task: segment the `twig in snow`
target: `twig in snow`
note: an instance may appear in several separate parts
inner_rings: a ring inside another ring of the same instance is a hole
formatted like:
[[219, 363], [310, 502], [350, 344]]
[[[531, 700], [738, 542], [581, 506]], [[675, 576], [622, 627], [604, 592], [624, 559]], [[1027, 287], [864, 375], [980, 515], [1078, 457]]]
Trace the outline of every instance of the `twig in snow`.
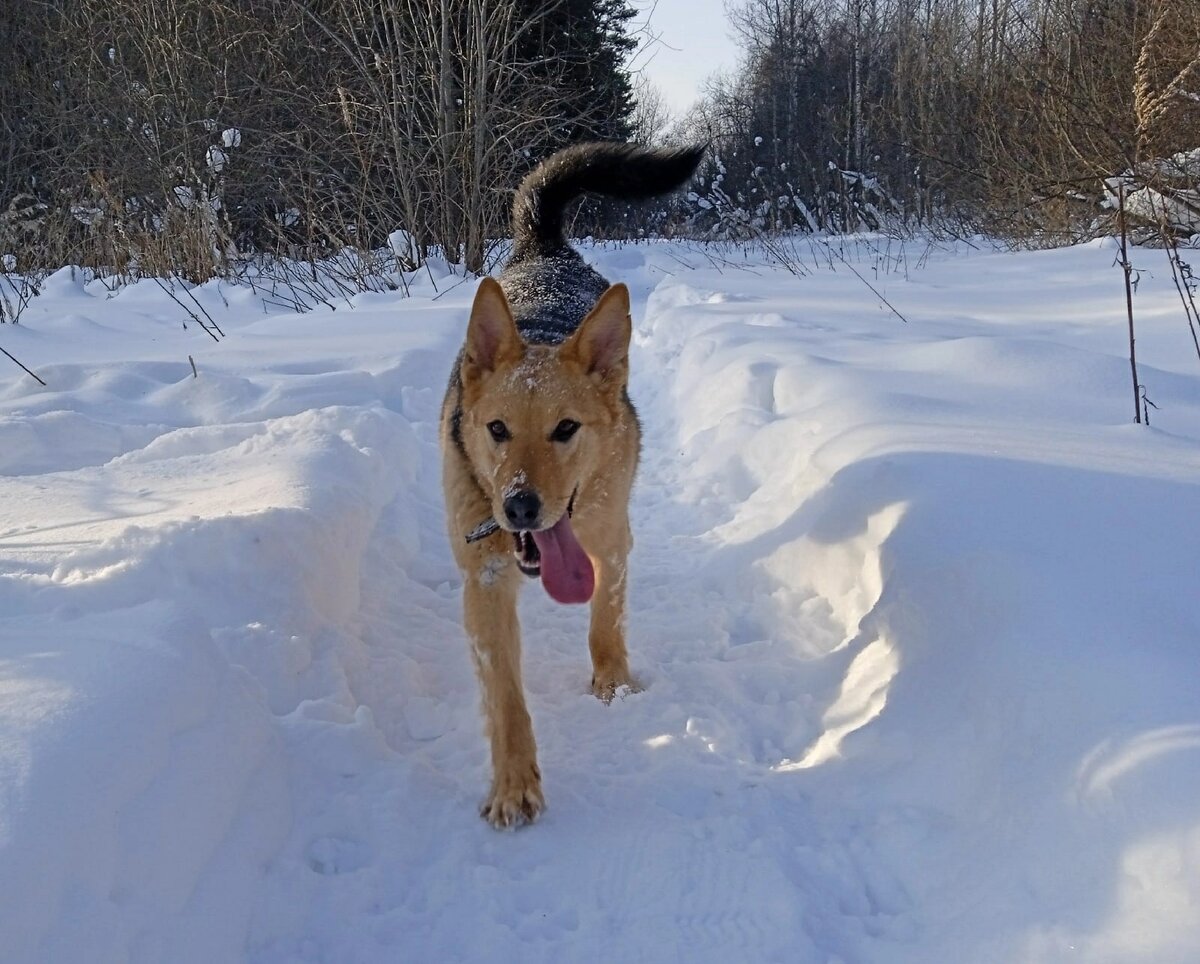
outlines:
[[[438, 292], [436, 281], [433, 277], [430, 266], [427, 258], [424, 263], [430, 282], [435, 291]], [[465, 277], [461, 280], [466, 281]], [[437, 295], [440, 296], [440, 291]], [[431, 300], [436, 300], [436, 296], [435, 298]], [[453, 286], [457, 288], [457, 285]]]
[[1148, 428], [1150, 424], [1149, 408], [1153, 408], [1157, 411], [1159, 407], [1147, 397], [1145, 385], [1140, 385], [1140, 391], [1145, 423]]
[[839, 259], [845, 266], [849, 268], [856, 277], [874, 293], [884, 305], [904, 323], [908, 323], [906, 317], [899, 312], [874, 286], [869, 283], [839, 251], [835, 250], [827, 243], [826, 248]]
[[[34, 297], [39, 295], [37, 275], [45, 276], [45, 271], [36, 271], [32, 274], [24, 274], [12, 276], [0, 272], [0, 309], [0, 323], [10, 322], [14, 324], [18, 324], [22, 314]], [[11, 301], [5, 287], [11, 288], [15, 301]]]
[[224, 333], [211, 316], [200, 303], [189, 288], [185, 287], [184, 291], [199, 310], [203, 313], [209, 324], [221, 337], [225, 337]]
[[1196, 280], [1188, 263], [1181, 260], [1175, 236], [1168, 228], [1164, 217], [1160, 222], [1159, 228], [1172, 270], [1172, 275], [1189, 327], [1198, 358], [1200, 360], [1200, 311], [1197, 307], [1195, 299]]
[[[442, 296], [451, 292], [461, 285], [472, 279], [471, 275], [466, 275], [444, 290], [440, 291], [432, 298], [429, 300], [434, 301], [439, 300]], [[437, 290], [436, 285], [434, 283], [435, 290]], [[430, 273], [431, 282], [433, 279]]]
[[0, 346], [0, 351], [32, 377], [40, 384], [44, 387], [47, 387], [47, 383], [45, 382], [35, 373], [4, 348]]
[[1127, 310], [1130, 358], [1135, 406], [1135, 423], [1143, 423], [1140, 389], [1136, 366], [1134, 319], [1132, 298], [1134, 286], [1132, 278], [1133, 270], [1128, 257], [1128, 234], [1125, 207], [1125, 193], [1123, 184], [1118, 187], [1118, 220], [1120, 240], [1120, 262], [1123, 271]]
[[192, 319], [215, 341], [220, 341], [218, 335], [214, 333], [196, 313], [188, 308], [174, 293], [173, 288], [173, 284], [169, 286], [160, 278], [155, 275], [154, 280], [159, 287]]

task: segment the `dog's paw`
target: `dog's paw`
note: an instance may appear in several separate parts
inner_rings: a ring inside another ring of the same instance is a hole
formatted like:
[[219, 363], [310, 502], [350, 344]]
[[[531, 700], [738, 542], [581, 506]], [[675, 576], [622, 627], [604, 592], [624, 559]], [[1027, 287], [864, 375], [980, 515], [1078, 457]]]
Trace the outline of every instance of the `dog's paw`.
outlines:
[[538, 768], [535, 763], [531, 767], [509, 772], [503, 776], [497, 775], [487, 798], [481, 806], [480, 815], [496, 829], [512, 829], [535, 822], [545, 807]]
[[593, 695], [607, 704], [611, 702], [616, 695], [641, 692], [643, 688], [628, 671], [616, 673], [597, 673], [593, 675], [591, 687]]

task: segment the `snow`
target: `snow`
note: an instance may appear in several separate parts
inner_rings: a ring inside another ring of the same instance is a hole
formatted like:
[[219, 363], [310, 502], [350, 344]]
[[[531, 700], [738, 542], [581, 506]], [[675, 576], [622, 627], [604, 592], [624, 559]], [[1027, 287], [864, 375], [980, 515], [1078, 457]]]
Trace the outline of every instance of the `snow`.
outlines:
[[1200, 535], [1200, 369], [1161, 252], [1136, 251], [1139, 371], [1157, 408], [1152, 427], [1131, 425], [1123, 292], [1108, 244], [1018, 254], [866, 239], [830, 242], [909, 319], [904, 325], [837, 259], [813, 254], [802, 277], [772, 266], [760, 252], [665, 243], [586, 247], [587, 259], [634, 294], [633, 385], [646, 439], [633, 509], [629, 628], [633, 669], [645, 688], [605, 705], [589, 695], [585, 608], [556, 606], [531, 582], [522, 601], [524, 673], [550, 808], [535, 827], [503, 835], [477, 819], [489, 762], [442, 512], [436, 425], [444, 382], [463, 335], [473, 284], [447, 289], [414, 272], [410, 296], [374, 293], [300, 316], [266, 309], [251, 289], [214, 281], [191, 292], [229, 337], [211, 342], [152, 281], [110, 290], [79, 272], [57, 271], [0, 343], [48, 382], [44, 389], [14, 366], [0, 369], [0, 905], [4, 961], [729, 960], [843, 962], [1190, 962], [1200, 957], [1200, 718], [1195, 577]]
[[418, 248], [415, 240], [410, 233], [402, 229], [397, 229], [388, 235], [388, 246], [397, 259], [406, 264], [410, 264], [415, 261]]
[[207, 149], [206, 156], [206, 163], [210, 172], [214, 174], [218, 174], [222, 172], [229, 162], [229, 156], [227, 152], [221, 148], [216, 146], [211, 146]]

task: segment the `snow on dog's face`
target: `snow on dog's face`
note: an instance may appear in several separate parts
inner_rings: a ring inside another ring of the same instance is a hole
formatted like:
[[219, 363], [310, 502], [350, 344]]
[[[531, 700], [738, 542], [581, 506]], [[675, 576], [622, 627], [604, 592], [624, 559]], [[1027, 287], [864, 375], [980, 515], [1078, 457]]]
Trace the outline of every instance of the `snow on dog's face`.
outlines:
[[628, 292], [623, 284], [608, 288], [572, 336], [559, 345], [526, 344], [520, 336], [502, 289], [493, 279], [484, 278], [473, 304], [462, 362], [462, 442], [476, 477], [491, 501], [494, 519], [506, 530], [532, 533], [541, 555], [542, 579], [553, 598], [579, 602], [591, 595], [590, 566], [571, 529], [568, 507], [585, 508], [591, 481], [615, 452], [611, 434], [620, 428], [627, 377], [631, 324]]

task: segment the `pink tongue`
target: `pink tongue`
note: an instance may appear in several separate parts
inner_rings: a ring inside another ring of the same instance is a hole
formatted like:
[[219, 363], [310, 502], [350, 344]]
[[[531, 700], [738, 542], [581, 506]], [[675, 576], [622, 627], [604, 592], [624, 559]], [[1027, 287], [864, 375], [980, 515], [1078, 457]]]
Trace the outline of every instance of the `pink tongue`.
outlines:
[[574, 535], [570, 525], [569, 515], [565, 512], [559, 522], [549, 529], [531, 532], [540, 553], [541, 579], [546, 590], [553, 599], [560, 603], [584, 603], [590, 600], [594, 590], [594, 574], [591, 562]]

